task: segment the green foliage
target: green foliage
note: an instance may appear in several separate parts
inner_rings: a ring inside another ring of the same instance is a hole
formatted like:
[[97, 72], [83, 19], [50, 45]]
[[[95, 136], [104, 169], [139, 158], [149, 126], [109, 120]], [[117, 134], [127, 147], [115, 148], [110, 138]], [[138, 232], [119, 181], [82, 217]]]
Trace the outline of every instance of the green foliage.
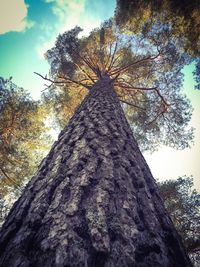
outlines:
[[131, 0], [117, 0], [117, 6], [115, 14], [115, 18], [118, 25], [125, 30], [136, 33], [136, 32], [140, 32], [146, 28], [151, 28], [155, 23], [160, 22], [168, 25], [171, 29], [171, 36], [175, 37], [177, 40], [180, 39], [182, 43], [181, 45], [185, 52], [189, 53], [194, 56], [197, 56], [199, 53], [198, 49], [200, 42], [200, 36], [199, 32], [200, 26], [200, 2], [198, 1], [162, 0], [137, 0], [139, 1]]
[[190, 257], [196, 266], [200, 263], [200, 195], [193, 187], [193, 179], [190, 177], [183, 177], [176, 180], [169, 180], [159, 184], [160, 192], [165, 204], [165, 206], [177, 230], [181, 236], [187, 251]]
[[64, 86], [60, 87], [51, 87], [48, 92], [43, 93], [42, 98], [45, 105], [51, 115], [51, 121], [53, 128], [59, 129], [59, 131], [63, 129], [67, 123], [74, 113], [77, 106], [81, 103], [84, 98], [86, 94], [85, 90], [76, 86], [73, 87], [73, 90], [69, 90], [69, 86]]
[[192, 108], [188, 100], [181, 92], [183, 80], [182, 70], [185, 65], [191, 63], [192, 57], [180, 48], [181, 43], [175, 37], [171, 35], [171, 29], [169, 25], [158, 21], [151, 26], [136, 32], [137, 34], [124, 32], [119, 29], [111, 19], [103, 24], [101, 29], [96, 29], [91, 32], [89, 36], [78, 38], [78, 34], [81, 30], [78, 26], [62, 35], [59, 35], [53, 48], [47, 51], [46, 57], [51, 66], [50, 77], [52, 83], [44, 94], [44, 98], [55, 114], [55, 120], [62, 128], [73, 113], [76, 107], [82, 100], [87, 93], [86, 89], [90, 89], [95, 82], [104, 75], [108, 75], [113, 82], [114, 88], [119, 98], [123, 105], [125, 112], [133, 130], [134, 134], [142, 149], [155, 150], [161, 143], [180, 149], [188, 147], [190, 142], [193, 138], [193, 129], [186, 128], [191, 118]]
[[[115, 19], [117, 24], [121, 29], [121, 30], [130, 34], [139, 34], [142, 32], [146, 35], [148, 35], [156, 25], [160, 24], [169, 29], [169, 33], [170, 39], [172, 39], [178, 50], [190, 56], [196, 63], [196, 70], [194, 73], [197, 83], [195, 88], [200, 90], [200, 83], [199, 58], [200, 36], [200, 1], [190, 1], [168, 0], [141, 0], [137, 1], [133, 0], [117, 0], [117, 7], [115, 11]], [[157, 36], [154, 36], [155, 40], [157, 40]]]
[[30, 177], [35, 170], [38, 163], [44, 155], [44, 153], [49, 146], [47, 142], [47, 134], [48, 128], [44, 125], [44, 120], [47, 116], [47, 112], [43, 106], [38, 102], [32, 100], [25, 90], [16, 86], [11, 80], [12, 79], [6, 80], [0, 77], [0, 185], [1, 187], [0, 194], [4, 195], [9, 191], [9, 187], [20, 188], [25, 178]]

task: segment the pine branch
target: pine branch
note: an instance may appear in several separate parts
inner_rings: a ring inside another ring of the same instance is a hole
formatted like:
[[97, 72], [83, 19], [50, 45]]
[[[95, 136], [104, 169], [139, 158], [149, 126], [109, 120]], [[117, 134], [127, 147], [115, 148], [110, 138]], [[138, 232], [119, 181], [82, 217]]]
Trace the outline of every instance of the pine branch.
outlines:
[[122, 102], [134, 107], [144, 110], [145, 110], [145, 109], [141, 107], [129, 102], [125, 100], [123, 100], [119, 98], [120, 102]]
[[109, 72], [113, 65], [113, 61], [117, 50], [117, 41], [115, 44], [114, 52], [113, 52], [111, 60], [108, 68], [108, 72]]
[[19, 188], [20, 188], [19, 184], [15, 181], [17, 180], [12, 179], [14, 178], [9, 177], [7, 173], [6, 173], [2, 167], [0, 167], [0, 169], [3, 174], [6, 178], [8, 180]]
[[169, 106], [169, 105], [161, 94], [158, 88], [156, 87], [149, 88], [143, 87], [135, 87], [123, 85], [123, 84], [118, 82], [114, 84], [129, 91], [130, 89], [130, 91], [134, 90], [149, 91], [155, 91], [161, 99], [165, 106]]
[[127, 89], [129, 91], [130, 89], [130, 91], [135, 90], [139, 90], [150, 91], [155, 90], [158, 88], [156, 87], [149, 88], [147, 87], [133, 87], [124, 85], [120, 83], [116, 83], [114, 84], [124, 89]]
[[90, 62], [88, 62], [88, 60], [84, 57], [82, 57], [79, 53], [78, 55], [82, 60], [94, 73], [94, 74], [98, 75], [97, 74], [96, 70], [93, 65], [92, 66]]
[[[113, 65], [114, 67], [115, 62], [117, 62], [117, 60], [122, 56], [120, 55], [119, 55], [115, 57], [112, 64], [110, 70], [108, 71], [108, 75], [109, 73], [109, 71], [112, 70]], [[111, 76], [113, 75], [111, 74], [110, 74]]]
[[[44, 76], [36, 72], [34, 72], [35, 74], [39, 76], [43, 79], [47, 81], [49, 81], [53, 84], [65, 84], [63, 83], [69, 82], [77, 84], [82, 86], [89, 90], [90, 90], [90, 87], [80, 82], [73, 80], [69, 78], [63, 77], [57, 77], [64, 80], [67, 82], [62, 81], [55, 81], [49, 78], [46, 77], [48, 76]], [[46, 87], [43, 91], [47, 89]], [[49, 87], [52, 85], [48, 86]]]
[[153, 57], [149, 56], [150, 57], [144, 58], [142, 59], [129, 64], [125, 66], [118, 69], [119, 70], [115, 70], [109, 74], [113, 75], [116, 74], [120, 72], [121, 73], [125, 72], [126, 70], [133, 66], [144, 62], [147, 61], [156, 59], [160, 54], [159, 52], [157, 55]]
[[165, 115], [163, 114], [165, 113], [167, 109], [165, 105], [164, 108], [162, 111], [158, 112], [157, 116], [151, 121], [147, 124], [146, 128], [153, 124], [161, 115]]
[[94, 84], [95, 83], [94, 79], [83, 69], [76, 63], [75, 64], [80, 70], [81, 71], [85, 74], [83, 75], [87, 75], [85, 76], [88, 77], [90, 81], [91, 80]]

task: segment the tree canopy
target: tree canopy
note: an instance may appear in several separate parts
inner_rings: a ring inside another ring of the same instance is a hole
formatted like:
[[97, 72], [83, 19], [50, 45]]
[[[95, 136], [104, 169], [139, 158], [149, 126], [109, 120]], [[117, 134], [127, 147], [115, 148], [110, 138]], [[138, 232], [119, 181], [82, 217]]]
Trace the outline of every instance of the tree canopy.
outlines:
[[37, 101], [33, 101], [27, 92], [22, 88], [20, 88], [11, 81], [11, 79], [7, 79], [0, 78], [0, 176], [1, 194], [5, 194], [7, 191], [9, 186], [20, 187], [22, 184], [25, 178], [30, 177], [33, 173], [39, 160], [43, 157], [48, 145], [46, 141], [48, 127], [46, 127], [44, 121], [47, 116], [47, 112], [43, 106]]
[[117, 24], [122, 31], [129, 32], [129, 34], [136, 33], [144, 32], [148, 32], [152, 30], [155, 26], [159, 24], [164, 27], [168, 27], [169, 31], [170, 37], [176, 45], [179, 50], [185, 53], [190, 56], [190, 58], [196, 62], [196, 69], [194, 73], [196, 81], [195, 89], [200, 89], [200, 73], [199, 69], [200, 61], [199, 53], [200, 43], [200, 2], [197, 0], [190, 1], [168, 0], [149, 0], [145, 1], [141, 0], [137, 1], [133, 0], [117, 0], [117, 6], [115, 12], [115, 19]]
[[177, 230], [181, 236], [187, 251], [196, 267], [200, 262], [200, 195], [193, 187], [193, 181], [192, 177], [181, 177], [176, 180], [170, 180], [160, 183], [159, 182], [159, 186], [160, 192], [165, 204], [165, 206]]
[[133, 32], [137, 32], [142, 30], [146, 27], [152, 27], [156, 22], [160, 21], [161, 23], [169, 25], [171, 30], [171, 35], [176, 38], [181, 40], [181, 44], [185, 51], [186, 52], [194, 56], [199, 56], [200, 34], [199, 36], [200, 20], [200, 2], [197, 0], [190, 1], [184, 0], [183, 1], [177, 0], [138, 0], [140, 1], [132, 0], [117, 0], [117, 7], [115, 12], [115, 16], [117, 24], [122, 28], [129, 31]]
[[[48, 91], [44, 94], [46, 99], [53, 104], [60, 122], [66, 122], [66, 118], [69, 117], [69, 109], [73, 110], [81, 101], [87, 92], [96, 81], [104, 75], [108, 75], [114, 85], [115, 90], [119, 98], [122, 103], [135, 134], [136, 139], [144, 149], [154, 149], [161, 143], [178, 148], [184, 148], [188, 146], [188, 141], [192, 139], [194, 130], [186, 128], [191, 117], [192, 108], [188, 100], [181, 92], [183, 79], [182, 68], [191, 62], [191, 57], [181, 49], [180, 51], [179, 41], [171, 35], [170, 26], [158, 21], [151, 29], [146, 29], [135, 34], [126, 33], [119, 28], [111, 19], [103, 24], [101, 28], [93, 30], [89, 36], [85, 36], [78, 38], [81, 28], [77, 27], [58, 36], [54, 47], [46, 52], [46, 57], [51, 66], [50, 77], [39, 75], [52, 83], [48, 87]], [[71, 100], [72, 106], [68, 100]]]

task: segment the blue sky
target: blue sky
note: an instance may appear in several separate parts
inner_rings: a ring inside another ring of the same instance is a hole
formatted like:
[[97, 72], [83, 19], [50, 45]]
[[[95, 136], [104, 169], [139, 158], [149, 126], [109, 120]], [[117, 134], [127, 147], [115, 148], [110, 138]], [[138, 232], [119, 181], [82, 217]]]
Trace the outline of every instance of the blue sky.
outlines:
[[[48, 63], [44, 60], [43, 55], [45, 51], [52, 47], [55, 41], [56, 36], [60, 33], [70, 29], [79, 24], [84, 30], [85, 35], [95, 27], [99, 26], [101, 22], [113, 16], [115, 5], [115, 0], [111, 0], [107, 1], [103, 0], [94, 1], [88, 0], [25, 0], [25, 4], [23, 0], [1, 0], [0, 5], [0, 75], [6, 78], [13, 76], [13, 80], [17, 85], [21, 86], [30, 91], [34, 98], [39, 98], [44, 82], [32, 72], [36, 71], [44, 74], [48, 73], [49, 67]], [[3, 18], [3, 13], [9, 14], [11, 12], [10, 18], [7, 15]], [[9, 21], [14, 20], [11, 28]]]
[[[86, 34], [95, 27], [99, 26], [101, 22], [113, 16], [116, 3], [115, 0], [24, 0], [0, 0], [0, 76], [6, 78], [13, 77], [13, 82], [29, 91], [34, 99], [39, 99], [42, 89], [44, 89], [44, 81], [33, 73], [35, 71], [45, 75], [49, 70], [49, 66], [43, 56], [46, 50], [52, 47], [58, 34], [70, 29], [77, 25], [81, 26], [84, 30], [84, 34]], [[185, 78], [184, 87], [184, 91], [190, 99], [194, 108], [194, 112], [191, 123], [196, 129], [194, 146], [190, 149], [186, 149], [182, 151], [177, 151], [173, 149], [162, 147], [152, 155], [144, 154], [155, 178], [162, 180], [174, 178], [185, 175], [194, 175], [195, 186], [200, 189], [200, 165], [198, 161], [200, 157], [200, 121], [199, 117], [200, 111], [200, 91], [194, 90], [194, 81], [192, 73], [194, 67], [192, 64], [184, 69]]]

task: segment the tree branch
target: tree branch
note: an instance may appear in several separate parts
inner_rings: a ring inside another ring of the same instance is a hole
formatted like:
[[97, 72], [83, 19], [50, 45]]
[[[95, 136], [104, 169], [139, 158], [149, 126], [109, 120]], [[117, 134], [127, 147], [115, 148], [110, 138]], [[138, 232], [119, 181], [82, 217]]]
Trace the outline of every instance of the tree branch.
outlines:
[[[69, 78], [63, 77], [59, 77], [57, 78], [63, 79], [69, 82], [77, 84], [82, 86], [89, 90], [90, 90], [90, 87], [80, 82], [73, 80]], [[55, 81], [46, 77], [47, 76], [44, 76], [36, 72], [34, 72], [35, 74], [39, 76], [43, 79], [47, 81], [49, 81], [53, 84], [63, 84], [66, 82], [62, 81]], [[43, 91], [47, 89], [47, 88], [43, 90]]]
[[113, 62], [117, 49], [117, 43], [116, 41], [114, 51], [112, 55], [110, 63], [107, 71], [109, 72], [112, 67]]
[[95, 82], [91, 76], [83, 69], [76, 63], [75, 64], [86, 76], [86, 77], [90, 78], [88, 79], [91, 80], [94, 84]]
[[120, 102], [122, 102], [134, 107], [144, 110], [145, 110], [145, 109], [136, 105], [125, 100], [123, 100], [119, 98]]
[[83, 58], [79, 53], [78, 55], [87, 66], [97, 75], [96, 69], [94, 67], [88, 60], [88, 58], [87, 60], [84, 56]]
[[[122, 55], [119, 55], [115, 57], [111, 66], [110, 70], [111, 70], [115, 63], [121, 56]], [[109, 72], [108, 71], [108, 73], [109, 73]], [[111, 73], [111, 75], [112, 75], [112, 74]]]
[[60, 76], [58, 76], [58, 78], [63, 79], [70, 82], [74, 83], [78, 85], [80, 85], [84, 87], [89, 90], [90, 90], [90, 86], [87, 85], [82, 83], [81, 81], [76, 81], [69, 78], [64, 77]]
[[131, 90], [129, 91], [135, 90], [150, 91], [155, 91], [161, 99], [165, 106], [169, 106], [169, 105], [161, 94], [159, 90], [158, 88], [157, 90], [157, 87], [148, 88], [142, 87], [137, 87], [127, 86], [122, 83], [118, 82], [115, 84], [120, 87], [129, 90], [127, 91]]
[[1, 166], [0, 169], [3, 174], [7, 179], [8, 180], [13, 183], [15, 184], [13, 185], [17, 185], [15, 186], [20, 187], [16, 182], [14, 179], [10, 178], [7, 174], [3, 169]]
[[120, 72], [121, 72], [121, 73], [125, 71], [129, 68], [133, 66], [144, 62], [147, 61], [156, 59], [160, 54], [159, 52], [156, 56], [152, 57], [148, 56], [150, 57], [144, 58], [142, 59], [129, 64], [125, 66], [118, 69], [119, 70], [115, 70], [109, 74], [113, 75], [116, 74]]
[[120, 87], [128, 90], [129, 91], [135, 90], [139, 90], [150, 91], [155, 90], [158, 88], [156, 87], [149, 88], [143, 87], [135, 87], [127, 86], [117, 82], [116, 85]]
[[160, 116], [164, 114], [167, 109], [165, 105], [164, 108], [162, 111], [158, 112], [157, 116], [151, 121], [147, 124], [146, 129], [148, 127], [156, 121]]

